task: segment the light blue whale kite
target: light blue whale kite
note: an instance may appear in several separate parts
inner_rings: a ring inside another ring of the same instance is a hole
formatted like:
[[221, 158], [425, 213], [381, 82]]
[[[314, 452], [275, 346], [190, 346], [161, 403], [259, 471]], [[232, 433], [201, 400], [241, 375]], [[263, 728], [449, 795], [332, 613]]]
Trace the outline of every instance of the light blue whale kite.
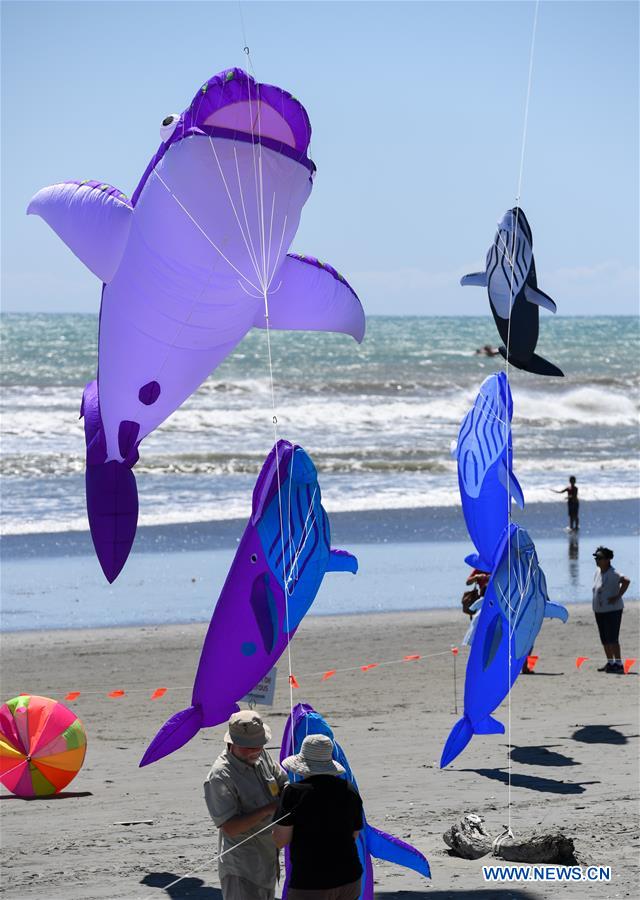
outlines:
[[466, 668], [463, 717], [455, 724], [447, 740], [441, 757], [440, 766], [445, 767], [461, 753], [475, 734], [503, 734], [504, 726], [491, 715], [508, 694], [518, 676], [542, 625], [543, 618], [557, 618], [566, 623], [569, 614], [564, 607], [548, 600], [546, 580], [539, 563], [533, 542], [525, 530], [514, 523], [506, 528], [496, 552], [496, 564], [483, 601]]
[[[426, 858], [413, 846], [368, 824], [363, 810], [364, 826], [360, 832], [356, 842], [359, 856], [363, 871], [359, 900], [374, 900], [374, 882], [371, 856], [397, 864], [413, 870], [427, 878], [431, 877], [429, 864]], [[346, 756], [326, 720], [308, 704], [301, 703], [295, 706], [286, 723], [281, 744], [280, 761], [295, 753], [299, 753], [304, 738], [311, 734], [322, 734], [328, 736], [334, 743], [333, 758], [345, 768], [344, 776], [357, 790], [357, 783]], [[287, 873], [283, 894], [286, 898], [289, 876], [289, 855], [286, 851]], [[291, 780], [299, 780], [298, 776], [288, 773]]]
[[477, 552], [466, 557], [465, 562], [486, 572], [492, 571], [494, 554], [498, 542], [508, 522], [511, 498], [523, 509], [524, 505], [523, 492], [512, 470], [513, 453], [511, 435], [511, 424], [513, 405], [511, 393], [506, 375], [502, 372], [490, 375], [482, 384], [473, 406], [461, 423], [457, 443], [453, 452], [458, 464], [458, 478], [463, 512], [468, 531]]

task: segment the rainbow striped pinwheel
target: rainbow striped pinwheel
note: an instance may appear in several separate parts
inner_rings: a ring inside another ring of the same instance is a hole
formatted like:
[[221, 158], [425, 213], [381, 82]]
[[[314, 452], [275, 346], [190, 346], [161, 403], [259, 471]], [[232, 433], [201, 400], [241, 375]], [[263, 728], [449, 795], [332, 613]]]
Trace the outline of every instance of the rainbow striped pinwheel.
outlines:
[[20, 695], [4, 703], [0, 709], [0, 780], [10, 791], [18, 796], [27, 798], [58, 793], [70, 783], [82, 766], [86, 750], [86, 735], [82, 723], [74, 713], [58, 701], [36, 695]]

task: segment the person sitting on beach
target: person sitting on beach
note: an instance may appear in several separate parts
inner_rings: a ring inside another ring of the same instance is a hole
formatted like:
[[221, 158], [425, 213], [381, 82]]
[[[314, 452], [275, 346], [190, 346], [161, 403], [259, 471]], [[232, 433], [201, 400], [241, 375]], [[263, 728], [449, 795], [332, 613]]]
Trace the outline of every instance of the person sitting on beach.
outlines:
[[219, 854], [225, 853], [219, 860], [218, 869], [224, 900], [274, 900], [276, 880], [279, 874], [278, 857], [268, 826], [278, 805], [279, 794], [288, 781], [285, 773], [264, 748], [271, 737], [271, 731], [254, 710], [243, 710], [231, 715], [224, 739], [227, 745], [226, 749], [215, 761], [204, 784], [205, 798], [210, 814], [219, 831]]
[[619, 633], [624, 605], [622, 599], [631, 581], [616, 571], [611, 564], [614, 554], [609, 548], [599, 546], [593, 554], [597, 567], [593, 584], [593, 607], [601, 641], [607, 657], [607, 663], [597, 671], [618, 674], [624, 674], [619, 641]]
[[570, 476], [568, 486], [561, 490], [551, 489], [556, 493], [567, 493], [569, 525], [569, 531], [575, 532], [579, 530], [579, 510], [578, 489], [575, 476]]
[[300, 752], [283, 760], [282, 765], [286, 770], [302, 777], [299, 783], [288, 784], [283, 793], [275, 818], [281, 820], [273, 827], [273, 841], [278, 848], [290, 845], [291, 875], [287, 894], [288, 900], [355, 900], [360, 896], [362, 869], [355, 840], [363, 826], [362, 800], [354, 786], [339, 776], [345, 772], [344, 767], [332, 759], [333, 743], [327, 735], [313, 734], [303, 740]]

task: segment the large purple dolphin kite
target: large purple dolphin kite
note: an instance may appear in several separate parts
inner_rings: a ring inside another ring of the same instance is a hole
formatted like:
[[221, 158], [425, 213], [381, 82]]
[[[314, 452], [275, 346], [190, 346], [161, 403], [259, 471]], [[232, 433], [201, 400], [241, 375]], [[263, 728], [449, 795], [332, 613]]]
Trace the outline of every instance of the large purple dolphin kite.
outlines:
[[[411, 845], [370, 825], [365, 819], [364, 827], [359, 834], [356, 843], [363, 871], [359, 900], [374, 900], [374, 884], [372, 856], [409, 868], [428, 878], [431, 876], [429, 864], [424, 855]], [[333, 732], [325, 719], [308, 704], [297, 704], [287, 720], [281, 744], [280, 762], [288, 756], [299, 752], [304, 738], [310, 734], [322, 734], [328, 736], [334, 743], [333, 758], [345, 768], [344, 778], [351, 782], [357, 790], [357, 783], [346, 756], [341, 746], [334, 738]], [[286, 851], [287, 875], [282, 897], [286, 897], [289, 877], [289, 855]], [[290, 779], [296, 779], [295, 775], [290, 774]]]
[[315, 167], [307, 155], [312, 130], [306, 111], [289, 93], [275, 86], [260, 84], [236, 67], [205, 81], [184, 113], [166, 116], [161, 125], [161, 145], [151, 160], [130, 200], [115, 187], [95, 181], [71, 181], [44, 188], [33, 197], [27, 211], [42, 217], [103, 284], [100, 310], [98, 379], [86, 386], [82, 404], [87, 450], [87, 510], [94, 545], [106, 578], [112, 583], [126, 562], [135, 534], [138, 510], [137, 490], [133, 473], [141, 440], [176, 410], [197, 388], [252, 328], [346, 332], [361, 342], [365, 328], [364, 313], [355, 292], [333, 268], [312, 258], [287, 253], [299, 223], [302, 207], [310, 195]]
[[326, 572], [357, 572], [358, 564], [354, 556], [344, 551], [331, 550], [329, 520], [321, 504], [321, 496], [314, 464], [303, 448], [280, 440], [267, 457], [254, 488], [252, 512], [214, 611], [201, 654], [190, 707], [177, 713], [164, 724], [146, 751], [140, 763], [144, 766], [165, 756], [182, 746], [200, 730], [223, 722], [238, 708], [237, 702], [254, 688], [280, 657], [315, 598]]

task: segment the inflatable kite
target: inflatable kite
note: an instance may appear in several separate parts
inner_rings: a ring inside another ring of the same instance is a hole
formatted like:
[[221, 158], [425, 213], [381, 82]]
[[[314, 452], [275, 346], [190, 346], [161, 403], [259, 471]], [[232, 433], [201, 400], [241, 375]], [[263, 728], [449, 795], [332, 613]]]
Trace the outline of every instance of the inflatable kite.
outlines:
[[539, 306], [556, 313], [556, 304], [552, 299], [538, 289], [532, 245], [532, 232], [523, 210], [516, 207], [506, 212], [498, 226], [498, 231], [487, 254], [485, 271], [466, 275], [461, 280], [462, 285], [483, 286], [487, 288], [491, 310], [499, 333], [505, 345], [499, 348], [501, 354], [513, 366], [535, 374], [551, 376], [563, 376], [563, 372], [553, 364], [535, 354], [539, 331]]
[[255, 687], [276, 663], [313, 602], [326, 572], [357, 572], [357, 559], [345, 551], [330, 549], [330, 524], [322, 505], [315, 466], [303, 448], [280, 440], [266, 459], [254, 489], [252, 513], [214, 611], [201, 654], [190, 707], [177, 713], [163, 725], [143, 756], [140, 765], [144, 766], [169, 754], [188, 742], [201, 728], [213, 726], [227, 720], [238, 708], [237, 702]]
[[86, 736], [82, 723], [72, 711], [57, 701], [44, 697], [32, 695], [21, 695], [6, 702], [0, 709], [0, 781], [14, 794], [20, 797], [29, 798], [56, 794], [68, 785], [82, 767], [86, 750]]
[[[368, 824], [363, 811], [364, 827], [360, 832], [356, 842], [363, 873], [359, 900], [371, 900], [374, 896], [374, 884], [372, 856], [410, 869], [430, 879], [430, 868], [427, 859], [413, 846]], [[297, 704], [288, 718], [285, 727], [281, 744], [280, 761], [295, 753], [299, 753], [304, 738], [310, 734], [322, 734], [328, 736], [334, 743], [333, 758], [343, 766], [345, 770], [343, 777], [347, 779], [357, 788], [357, 783], [343, 750], [335, 739], [332, 731], [325, 719], [308, 704]], [[290, 874], [289, 854], [287, 849], [285, 853], [287, 873], [283, 894], [285, 898]], [[288, 772], [290, 781], [299, 780], [298, 776]]]
[[492, 571], [494, 552], [508, 522], [511, 498], [524, 509], [524, 496], [512, 469], [513, 454], [511, 432], [513, 405], [511, 393], [505, 373], [497, 373], [488, 377], [482, 384], [473, 406], [461, 423], [457, 443], [452, 452], [457, 460], [459, 486], [463, 512], [468, 531], [478, 553], [467, 556], [465, 560], [468, 564], [485, 572]]
[[569, 614], [564, 607], [548, 600], [546, 580], [539, 563], [534, 545], [526, 531], [515, 523], [507, 527], [496, 551], [496, 564], [478, 615], [478, 623], [472, 641], [466, 670], [464, 700], [464, 715], [453, 727], [443, 750], [440, 766], [445, 767], [461, 753], [475, 734], [503, 734], [505, 727], [491, 715], [508, 694], [516, 680], [540, 630], [543, 618], [557, 618], [566, 623]]
[[124, 565], [134, 539], [138, 512], [137, 490], [133, 473], [140, 442], [174, 412], [198, 387], [252, 328], [344, 332], [361, 342], [365, 328], [364, 312], [354, 291], [336, 270], [314, 258], [286, 253], [297, 231], [302, 208], [310, 194], [315, 166], [307, 154], [312, 129], [304, 107], [283, 89], [258, 83], [236, 67], [216, 75], [203, 84], [184, 113], [166, 116], [160, 130], [162, 141], [129, 201], [118, 189], [96, 181], [70, 181], [42, 189], [32, 198], [27, 211], [42, 217], [103, 284], [100, 310], [98, 379], [85, 389], [81, 413], [85, 417], [87, 510], [94, 546], [105, 575], [112, 583]]

